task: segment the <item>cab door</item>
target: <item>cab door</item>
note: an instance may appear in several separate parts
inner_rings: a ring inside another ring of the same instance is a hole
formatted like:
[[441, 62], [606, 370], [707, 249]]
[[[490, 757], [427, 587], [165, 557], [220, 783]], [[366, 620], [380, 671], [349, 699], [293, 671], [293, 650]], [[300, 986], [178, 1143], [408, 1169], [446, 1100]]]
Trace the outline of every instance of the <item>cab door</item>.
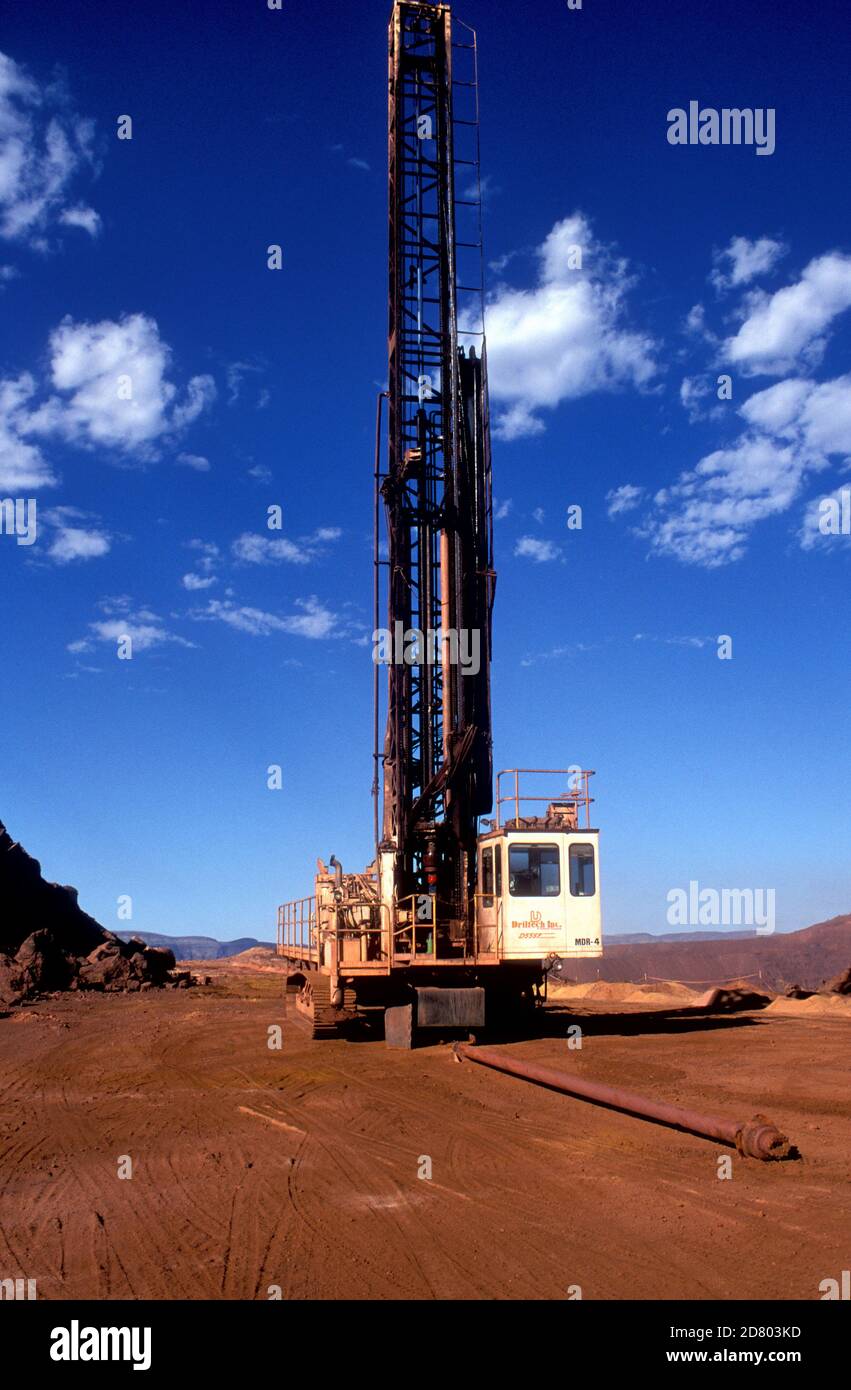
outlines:
[[507, 855], [507, 871], [504, 896], [504, 917], [503, 922], [504, 958], [540, 959], [552, 954], [563, 954], [567, 941], [566, 882], [566, 860], [563, 850], [564, 834], [544, 832], [540, 835], [508, 834], [506, 841]]
[[495, 955], [498, 948], [500, 928], [503, 869], [503, 844], [499, 838], [479, 846], [479, 877], [476, 903], [477, 951], [479, 955]]
[[580, 832], [571, 835], [565, 847], [567, 862], [567, 921], [568, 929], [565, 955], [569, 957], [602, 956], [602, 926], [599, 879], [598, 838], [595, 832]]

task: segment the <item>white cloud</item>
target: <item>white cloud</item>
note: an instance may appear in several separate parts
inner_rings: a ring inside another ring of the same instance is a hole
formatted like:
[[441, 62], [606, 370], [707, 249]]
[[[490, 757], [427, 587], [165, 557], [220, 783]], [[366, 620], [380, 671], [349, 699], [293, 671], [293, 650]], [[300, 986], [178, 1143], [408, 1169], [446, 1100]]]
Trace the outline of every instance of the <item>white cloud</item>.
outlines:
[[106, 616], [89, 624], [89, 636], [77, 640], [69, 644], [67, 650], [76, 654], [91, 650], [96, 642], [115, 644], [127, 637], [131, 638], [133, 654], [164, 645], [173, 644], [192, 649], [195, 644], [168, 630], [161, 619], [153, 612], [146, 608], [135, 609], [127, 596], [104, 601], [100, 606]]
[[206, 609], [197, 610], [190, 615], [197, 621], [220, 621], [231, 627], [254, 636], [265, 636], [278, 632], [301, 636], [315, 640], [341, 636], [338, 616], [324, 606], [316, 596], [296, 601], [296, 605], [301, 611], [296, 614], [283, 617], [249, 606], [240, 606], [231, 601], [210, 600]]
[[683, 473], [675, 485], [655, 495], [656, 510], [637, 531], [649, 539], [653, 549], [690, 564], [713, 568], [741, 559], [751, 530], [758, 522], [786, 511], [800, 492], [807, 473], [824, 467], [824, 459], [806, 453], [793, 444], [783, 444], [763, 435], [746, 432], [728, 448], [717, 450], [703, 458], [692, 472]]
[[740, 236], [734, 236], [727, 247], [715, 253], [714, 258], [715, 267], [710, 276], [711, 282], [719, 292], [745, 285], [757, 277], [769, 273], [788, 249], [782, 242], [768, 237], [763, 237], [753, 240]]
[[808, 379], [792, 378], [751, 396], [741, 408], [741, 413], [750, 424], [783, 438], [796, 440], [802, 450], [815, 454], [851, 456], [851, 373], [820, 384]]
[[48, 558], [61, 565], [75, 561], [101, 557], [109, 553], [113, 538], [100, 524], [90, 524], [97, 520], [76, 508], [67, 506], [53, 508], [40, 514], [39, 521], [45, 521], [54, 530], [47, 551]]
[[182, 452], [177, 455], [176, 462], [181, 465], [199, 472], [208, 472], [211, 468], [210, 462], [206, 457], [190, 453]]
[[494, 423], [494, 435], [505, 442], [510, 442], [516, 439], [537, 435], [545, 432], [545, 423], [533, 413], [532, 407], [523, 402], [516, 402], [506, 408]]
[[569, 644], [560, 644], [544, 651], [526, 654], [520, 661], [520, 666], [526, 668], [537, 664], [561, 659], [565, 657], [581, 656], [596, 649], [594, 645], [578, 642]]
[[195, 538], [186, 543], [186, 547], [196, 552], [199, 558], [196, 563], [196, 567], [209, 574], [218, 562], [220, 557], [219, 547], [214, 543]]
[[645, 488], [629, 484], [625, 484], [615, 489], [610, 490], [606, 495], [608, 517], [612, 517], [634, 509], [639, 505], [644, 495]]
[[287, 562], [302, 565], [311, 563], [322, 554], [325, 545], [338, 539], [341, 534], [340, 528], [322, 527], [311, 535], [299, 538], [296, 543], [283, 537], [243, 532], [233, 543], [232, 550], [235, 558], [243, 563], [265, 565]]
[[[844, 546], [851, 544], [851, 537], [842, 531], [842, 527], [851, 507], [851, 486], [846, 482], [839, 486], [832, 492], [815, 498], [807, 504], [799, 533], [799, 539], [802, 550], [811, 550], [817, 546], [835, 545], [838, 538]], [[835, 503], [833, 510], [838, 532], [834, 533], [827, 529], [831, 520], [825, 505], [829, 502]]]
[[801, 415], [801, 425], [808, 448], [820, 450], [829, 455], [836, 454], [851, 455], [851, 373], [815, 387], [803, 404]]
[[138, 312], [118, 320], [79, 324], [68, 317], [50, 335], [51, 375], [56, 394], [29, 416], [26, 433], [58, 434], [81, 445], [112, 447], [144, 457], [154, 457], [156, 440], [179, 432], [199, 415], [216, 394], [212, 378], [205, 375], [190, 379], [184, 399], [178, 402], [178, 388], [165, 377], [171, 366], [171, 349], [161, 339], [156, 321]]
[[560, 549], [551, 542], [528, 536], [520, 537], [515, 546], [514, 553], [515, 557], [528, 558], [537, 563], [545, 563], [556, 559], [561, 553]]
[[[481, 177], [478, 181], [474, 178], [462, 192], [461, 197], [471, 202], [481, 201], [482, 205], [490, 202], [493, 197], [502, 191], [495, 183], [492, 175], [488, 174]], [[503, 264], [500, 269], [504, 268], [510, 257], [503, 257]]]
[[45, 487], [57, 486], [58, 480], [39, 447], [28, 442], [20, 436], [28, 418], [27, 404], [35, 392], [35, 381], [29, 374], [23, 374], [17, 378], [0, 381], [0, 493], [21, 496]]
[[512, 499], [506, 499], [496, 504], [494, 512], [494, 520], [499, 521], [506, 519], [512, 510], [513, 504]]
[[704, 374], [692, 377], [684, 377], [680, 387], [680, 400], [689, 418], [690, 423], [717, 417], [723, 412], [723, 407], [716, 401], [710, 405], [706, 404], [713, 396], [718, 382]]
[[792, 378], [752, 395], [741, 407], [740, 413], [751, 425], [771, 434], [781, 435], [786, 433], [790, 426], [797, 420], [802, 404], [813, 388], [814, 382]]
[[183, 575], [181, 582], [184, 588], [190, 591], [200, 591], [211, 587], [218, 582], [213, 572], [219, 563], [220, 559], [220, 551], [218, 546], [214, 543], [195, 538], [187, 543], [187, 548], [195, 552], [197, 557], [195, 563], [195, 570], [200, 572], [189, 572]]
[[[536, 253], [539, 265], [538, 284], [532, 290], [516, 290], [502, 284], [487, 302], [488, 371], [492, 395], [506, 407], [496, 422], [495, 433], [507, 440], [541, 432], [545, 425], [536, 412], [554, 408], [564, 400], [627, 386], [645, 387], [655, 375], [654, 343], [647, 334], [631, 331], [624, 325], [626, 295], [632, 283], [625, 260], [617, 259], [593, 237], [588, 220], [579, 212], [556, 224]], [[582, 269], [571, 268], [572, 248], [581, 247]]]
[[687, 334], [711, 343], [717, 342], [717, 338], [709, 329], [706, 323], [706, 312], [703, 304], [697, 303], [691, 307], [686, 316], [684, 323], [684, 329]]
[[668, 645], [681, 646], [700, 649], [710, 644], [718, 642], [716, 637], [688, 636], [659, 637], [652, 634], [638, 633], [634, 635], [633, 640], [637, 642], [642, 641], [648, 641]]
[[368, 162], [358, 157], [351, 157], [347, 161], [348, 166], [370, 173], [371, 167]]
[[236, 361], [229, 364], [226, 369], [227, 405], [234, 405], [240, 397], [244, 379], [251, 375], [262, 375], [267, 368], [260, 362]]
[[215, 382], [208, 373], [190, 378], [186, 388], [186, 399], [174, 406], [170, 428], [179, 432], [195, 421], [198, 417], [212, 402], [216, 396]]
[[514, 259], [524, 253], [519, 250], [512, 250], [499, 256], [488, 262], [488, 268], [497, 274], [501, 274]]
[[725, 359], [737, 365], [748, 375], [781, 375], [803, 367], [810, 368], [820, 360], [826, 345], [826, 332], [835, 318], [851, 306], [851, 257], [834, 251], [813, 259], [806, 267], [797, 282], [770, 295], [760, 291], [749, 295], [745, 304], [745, 318], [737, 332], [724, 345]]
[[48, 553], [51, 559], [59, 563], [68, 563], [73, 560], [99, 557], [108, 553], [111, 547], [110, 539], [105, 533], [74, 527], [65, 527], [59, 533], [50, 546]]
[[92, 238], [97, 238], [102, 228], [102, 222], [100, 216], [94, 209], [84, 206], [78, 206], [64, 210], [59, 219], [62, 224], [79, 228], [88, 232]]
[[38, 249], [45, 249], [44, 233], [56, 222], [79, 226], [85, 225], [78, 219], [85, 213], [97, 218], [93, 211], [69, 202], [70, 186], [81, 171], [93, 169], [93, 124], [72, 114], [59, 99], [56, 87], [42, 89], [10, 56], [0, 53], [0, 236], [10, 240], [27, 241]]
[[286, 631], [312, 639], [319, 639], [335, 636], [339, 617], [322, 605], [316, 596], [303, 600], [296, 600], [296, 605], [303, 612], [285, 619]]
[[[653, 511], [643, 520], [636, 533], [649, 539], [654, 550], [674, 556], [682, 562], [712, 568], [741, 559], [751, 532], [758, 523], [788, 510], [801, 494], [809, 479], [826, 469], [832, 456], [851, 461], [851, 373], [820, 384], [810, 379], [791, 378], [750, 396], [739, 409], [747, 427], [731, 445], [706, 455], [692, 471], [682, 473], [674, 485], [655, 494]], [[810, 549], [815, 542], [811, 509], [807, 509], [800, 543]]]

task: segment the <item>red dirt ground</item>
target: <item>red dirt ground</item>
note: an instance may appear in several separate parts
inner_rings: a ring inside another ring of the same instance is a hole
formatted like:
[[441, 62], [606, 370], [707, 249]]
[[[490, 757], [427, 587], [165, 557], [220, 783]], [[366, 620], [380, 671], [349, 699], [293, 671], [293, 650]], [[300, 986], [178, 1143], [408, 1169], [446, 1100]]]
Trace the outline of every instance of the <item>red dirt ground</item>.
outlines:
[[[39, 1298], [266, 1299], [273, 1284], [289, 1299], [561, 1299], [578, 1283], [585, 1299], [819, 1298], [818, 1283], [848, 1267], [851, 1223], [848, 1068], [849, 1024], [843, 1020], [766, 1015], [678, 1020], [637, 1006], [582, 1002], [547, 1010], [550, 1036], [504, 1045], [507, 1051], [737, 1119], [762, 1110], [800, 1146], [802, 1162], [767, 1165], [733, 1156], [733, 1180], [716, 1177], [719, 1145], [603, 1110], [454, 1059], [447, 1044], [390, 1053], [379, 1040], [311, 1042], [289, 1001], [284, 1009], [277, 971], [228, 970], [216, 961], [210, 988], [129, 996], [65, 996], [0, 1018], [0, 1277], [36, 1277]], [[571, 1018], [585, 1030], [583, 1050], [569, 1051], [562, 1033]], [[269, 1051], [267, 1028], [283, 1024], [283, 1051]], [[121, 1155], [133, 1158], [133, 1178], [117, 1178]], [[432, 1159], [432, 1180], [417, 1177], [423, 1155]]]

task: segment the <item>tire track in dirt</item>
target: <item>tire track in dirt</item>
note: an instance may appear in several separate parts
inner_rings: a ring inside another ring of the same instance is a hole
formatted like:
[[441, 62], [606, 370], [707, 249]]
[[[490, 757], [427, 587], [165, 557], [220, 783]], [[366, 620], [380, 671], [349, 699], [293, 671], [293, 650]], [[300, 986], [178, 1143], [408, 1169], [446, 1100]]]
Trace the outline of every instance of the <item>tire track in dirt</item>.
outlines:
[[[138, 1297], [139, 1273], [162, 1288], [164, 1271], [170, 1267], [169, 1233], [163, 1207], [154, 1192], [150, 1201], [145, 1199], [144, 1165], [139, 1164], [138, 1154], [145, 1146], [144, 1132], [132, 1138], [132, 1122], [119, 1140], [113, 1138], [113, 1128], [107, 1123], [101, 1130], [93, 1156], [91, 1131], [67, 1093], [68, 1079], [85, 1061], [77, 1055], [84, 1045], [63, 1043], [43, 1060], [50, 1076], [52, 1058], [62, 1052], [52, 1076], [58, 1080], [58, 1104], [48, 1105], [52, 1116], [51, 1137], [64, 1156], [68, 1178], [78, 1186], [94, 1219], [88, 1223], [93, 1259], [99, 1273], [98, 1298]], [[118, 1156], [127, 1153], [132, 1157], [135, 1148], [134, 1177], [123, 1179], [118, 1178]], [[108, 1093], [98, 1107], [105, 1110], [110, 1098]], [[53, 1191], [51, 1205], [61, 1197], [61, 1192]], [[146, 1118], [150, 1129], [150, 1110]], [[115, 1278], [116, 1267], [121, 1277]]]
[[[333, 1098], [334, 1118], [320, 1117], [313, 1102], [323, 1087], [314, 1076], [312, 1082], [297, 1071], [264, 1083], [238, 1066], [231, 1069], [249, 1093], [257, 1090], [287, 1105], [286, 1114], [310, 1132], [294, 1163], [287, 1190], [294, 1209], [319, 1243], [334, 1250], [337, 1260], [344, 1248], [355, 1266], [373, 1265], [373, 1276], [387, 1281], [380, 1267], [365, 1254], [365, 1245], [347, 1239], [338, 1230], [331, 1244], [320, 1223], [329, 1206], [367, 1210], [374, 1239], [375, 1227], [381, 1225], [396, 1255], [410, 1270], [414, 1279], [410, 1296], [418, 1297], [439, 1295], [420, 1252], [434, 1244], [444, 1277], [447, 1266], [454, 1269], [467, 1293], [476, 1285], [476, 1268], [452, 1254], [426, 1222], [420, 1205], [431, 1206], [433, 1194], [426, 1183], [414, 1190], [376, 1167], [373, 1154], [363, 1154], [364, 1141], [351, 1142], [341, 1109], [339, 1095]], [[326, 1176], [315, 1159], [317, 1148], [336, 1176], [325, 1193]], [[335, 1079], [338, 1071], [329, 1057], [324, 1089]], [[382, 1297], [399, 1296], [398, 1274]], [[399, 1144], [396, 1151], [405, 1154], [405, 1146]], [[298, 1101], [292, 1099], [291, 1092], [298, 1092]], [[304, 1039], [311, 1050], [316, 1045]], [[312, 1182], [304, 1180], [309, 1171]]]

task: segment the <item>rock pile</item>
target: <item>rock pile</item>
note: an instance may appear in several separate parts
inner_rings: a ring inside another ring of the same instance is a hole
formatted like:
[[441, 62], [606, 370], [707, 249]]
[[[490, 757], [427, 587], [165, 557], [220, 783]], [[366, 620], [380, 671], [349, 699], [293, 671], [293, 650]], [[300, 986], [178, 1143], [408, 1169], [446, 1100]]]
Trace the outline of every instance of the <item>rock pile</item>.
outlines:
[[824, 984], [820, 992], [826, 994], [834, 994], [847, 995], [851, 994], [851, 968], [850, 966], [833, 977]]
[[155, 987], [187, 987], [194, 982], [190, 972], [176, 972], [174, 954], [168, 949], [148, 946], [137, 937], [125, 942], [103, 928], [79, 907], [75, 888], [45, 882], [38, 862], [13, 840], [0, 822], [0, 1008], [45, 994], [67, 990], [138, 991]]
[[826, 996], [837, 995], [844, 996], [851, 995], [851, 967], [847, 967], [832, 978], [824, 982], [818, 991], [805, 989], [796, 983], [788, 985], [784, 991], [784, 997], [799, 1000], [806, 1000], [818, 995]]

